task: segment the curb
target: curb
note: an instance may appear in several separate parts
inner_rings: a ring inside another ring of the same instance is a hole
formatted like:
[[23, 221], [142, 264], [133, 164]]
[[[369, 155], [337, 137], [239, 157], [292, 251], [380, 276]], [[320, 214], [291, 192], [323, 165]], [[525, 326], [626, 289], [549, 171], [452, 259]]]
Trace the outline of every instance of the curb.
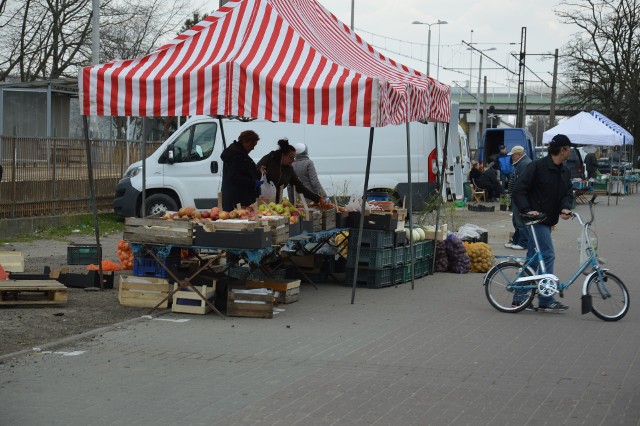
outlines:
[[[110, 331], [118, 327], [145, 319], [146, 315], [144, 315], [139, 317], [133, 318], [106, 326], [91, 330], [75, 335], [70, 336], [51, 342], [40, 345], [34, 345], [42, 350], [66, 344], [89, 337], [93, 337], [99, 334]], [[30, 349], [26, 349], [8, 354], [0, 355], [0, 362], [9, 359], [21, 356], [35, 353], [32, 348]], [[166, 312], [161, 312], [155, 316], [158, 317], [171, 313], [171, 309]]]

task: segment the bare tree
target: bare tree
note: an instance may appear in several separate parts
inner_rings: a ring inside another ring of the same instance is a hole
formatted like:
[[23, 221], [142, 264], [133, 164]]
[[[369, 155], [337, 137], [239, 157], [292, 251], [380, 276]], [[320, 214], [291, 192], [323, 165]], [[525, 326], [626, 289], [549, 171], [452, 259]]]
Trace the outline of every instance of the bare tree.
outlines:
[[560, 3], [561, 9], [556, 10], [556, 14], [564, 23], [577, 26], [580, 30], [563, 49], [563, 64], [573, 94], [584, 109], [596, 109], [629, 130], [634, 136], [636, 153], [640, 144], [640, 0], [566, 0]]

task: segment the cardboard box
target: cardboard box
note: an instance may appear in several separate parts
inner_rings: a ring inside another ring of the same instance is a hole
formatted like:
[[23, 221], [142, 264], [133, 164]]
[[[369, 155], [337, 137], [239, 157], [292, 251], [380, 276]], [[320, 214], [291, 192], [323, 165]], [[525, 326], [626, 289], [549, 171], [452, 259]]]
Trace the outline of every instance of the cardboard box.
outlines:
[[[178, 291], [178, 284], [174, 284], [174, 288], [172, 308], [172, 312], [177, 313], [183, 313], [198, 314], [203, 315], [213, 310], [196, 292], [190, 290], [188, 287]], [[213, 304], [215, 299], [216, 287], [214, 282], [212, 286], [208, 286], [204, 285], [197, 287], [198, 291], [208, 300]]]
[[444, 224], [438, 227], [438, 229], [437, 238], [436, 235], [435, 230], [433, 231], [425, 231], [425, 239], [430, 240], [445, 240], [447, 235], [448, 235], [447, 228], [447, 224]]

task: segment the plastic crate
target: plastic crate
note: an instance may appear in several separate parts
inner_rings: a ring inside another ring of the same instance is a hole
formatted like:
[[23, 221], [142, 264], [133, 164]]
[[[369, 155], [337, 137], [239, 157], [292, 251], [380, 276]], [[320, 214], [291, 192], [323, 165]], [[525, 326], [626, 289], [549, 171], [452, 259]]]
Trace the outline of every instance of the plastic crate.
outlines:
[[424, 252], [425, 250], [424, 245], [425, 247], [425, 241], [420, 242], [413, 242], [413, 255], [411, 252], [411, 248], [408, 243], [404, 247], [404, 263], [408, 263], [417, 259], [421, 259], [425, 256]]
[[[395, 284], [393, 276], [394, 269], [392, 266], [387, 268], [378, 269], [360, 268], [358, 269], [357, 284], [359, 286], [364, 286], [368, 288], [380, 288], [390, 286]], [[355, 268], [347, 267], [346, 272], [345, 285], [350, 286], [352, 285], [355, 272]]]
[[67, 247], [67, 265], [78, 265], [99, 264], [97, 244], [72, 244]]
[[[365, 266], [378, 269], [395, 265], [402, 262], [402, 251], [392, 247], [390, 248], [376, 249], [372, 248], [360, 247], [359, 259], [356, 261], [357, 246], [351, 250], [348, 251], [347, 264], [348, 267]], [[398, 262], [398, 256], [395, 251], [400, 252], [400, 259]]]
[[[361, 246], [364, 246], [372, 248], [387, 248], [393, 246], [395, 241], [395, 231], [391, 231], [368, 229], [363, 229], [361, 242]], [[357, 228], [349, 228], [349, 250], [357, 246], [357, 240], [359, 229]]]
[[[133, 273], [134, 276], [143, 277], [148, 277], [165, 278], [169, 277], [167, 270], [153, 258], [134, 258]], [[180, 265], [180, 256], [173, 256], [162, 259], [162, 263], [169, 269], [177, 269]]]
[[393, 268], [393, 281], [395, 284], [399, 284], [405, 282], [404, 279], [403, 272], [404, 274], [404, 266], [405, 265], [402, 264], [395, 266]]

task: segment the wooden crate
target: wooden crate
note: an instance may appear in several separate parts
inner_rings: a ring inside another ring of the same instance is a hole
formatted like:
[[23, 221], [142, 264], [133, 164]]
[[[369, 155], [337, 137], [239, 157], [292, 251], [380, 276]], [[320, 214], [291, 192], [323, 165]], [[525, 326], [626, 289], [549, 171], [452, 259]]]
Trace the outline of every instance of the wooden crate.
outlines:
[[328, 210], [321, 210], [321, 226], [323, 230], [335, 229], [336, 225], [336, 209], [330, 209]]
[[285, 281], [277, 280], [270, 280], [262, 281], [246, 280], [246, 287], [251, 288], [268, 288], [274, 291], [274, 303], [287, 304], [298, 301], [300, 292], [300, 280], [283, 280]]
[[[178, 285], [174, 283], [174, 288], [172, 308], [172, 312], [177, 313], [183, 313], [198, 314], [202, 315], [206, 314], [212, 310], [210, 306], [195, 292], [183, 289], [178, 291]], [[208, 286], [204, 285], [196, 287], [200, 293], [206, 297], [211, 303], [213, 303], [216, 290], [215, 281], [212, 286]]]
[[194, 223], [189, 220], [171, 220], [156, 218], [137, 218], [129, 217], [125, 219], [125, 227], [123, 239], [129, 242], [141, 243], [170, 244], [188, 246], [193, 245], [194, 235]]
[[272, 227], [272, 242], [274, 245], [281, 244], [285, 243], [289, 238], [289, 224], [285, 224], [281, 225], [274, 229]]
[[238, 317], [273, 318], [273, 291], [268, 294], [259, 294], [245, 293], [251, 290], [242, 285], [235, 285], [229, 286], [227, 293], [227, 316]]
[[53, 280], [6, 280], [0, 282], [0, 305], [14, 305], [37, 304], [61, 304], [67, 302], [67, 287]]
[[13, 251], [0, 251], [0, 264], [6, 272], [24, 272], [24, 257], [21, 252]]
[[[170, 289], [170, 285], [167, 279], [151, 277], [139, 277], [122, 275], [120, 277], [118, 297], [120, 304], [124, 306], [141, 307], [147, 307], [152, 308], [168, 296]], [[170, 301], [168, 297], [159, 307], [168, 309]]]

